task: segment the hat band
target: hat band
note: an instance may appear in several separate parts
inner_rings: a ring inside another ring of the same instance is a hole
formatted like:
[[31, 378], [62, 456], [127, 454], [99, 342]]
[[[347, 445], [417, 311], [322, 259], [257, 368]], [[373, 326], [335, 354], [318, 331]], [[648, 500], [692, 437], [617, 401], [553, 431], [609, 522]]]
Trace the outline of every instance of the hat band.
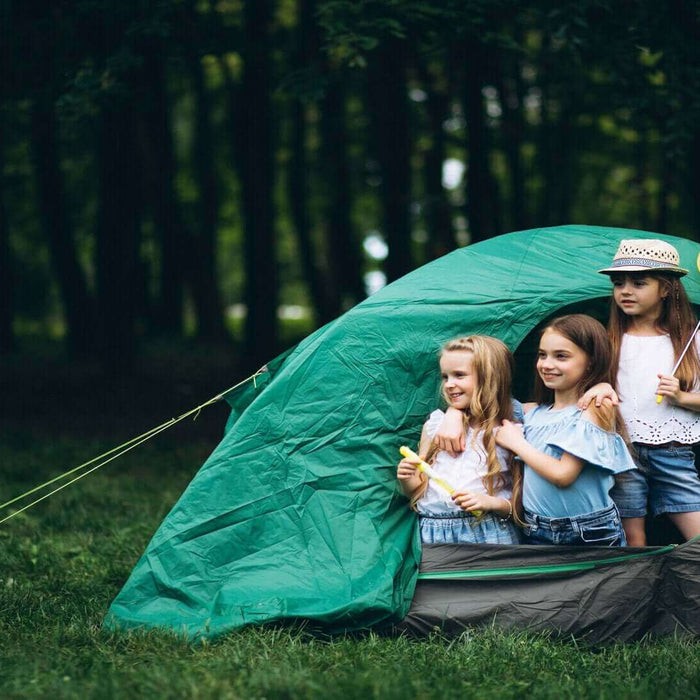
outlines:
[[613, 261], [611, 266], [612, 268], [626, 266], [641, 266], [651, 268], [678, 268], [679, 266], [675, 263], [652, 260], [647, 258], [618, 258]]

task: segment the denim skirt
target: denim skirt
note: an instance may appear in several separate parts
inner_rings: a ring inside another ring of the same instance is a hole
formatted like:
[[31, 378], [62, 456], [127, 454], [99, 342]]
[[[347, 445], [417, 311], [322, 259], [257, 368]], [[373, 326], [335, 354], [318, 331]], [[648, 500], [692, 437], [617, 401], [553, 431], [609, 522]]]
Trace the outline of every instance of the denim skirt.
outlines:
[[486, 513], [479, 517], [467, 512], [461, 512], [444, 516], [424, 515], [419, 516], [420, 533], [422, 542], [426, 544], [521, 544], [521, 536], [519, 528], [510, 520], [505, 520], [490, 513]]

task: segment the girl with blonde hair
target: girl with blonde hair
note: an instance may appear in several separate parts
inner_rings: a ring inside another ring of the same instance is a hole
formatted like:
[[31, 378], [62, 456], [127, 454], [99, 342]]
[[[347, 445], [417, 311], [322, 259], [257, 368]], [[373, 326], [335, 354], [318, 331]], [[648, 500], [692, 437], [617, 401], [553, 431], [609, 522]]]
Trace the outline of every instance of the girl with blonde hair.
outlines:
[[490, 336], [474, 335], [449, 341], [442, 349], [439, 361], [442, 378], [442, 394], [448, 406], [461, 412], [465, 435], [465, 448], [455, 455], [439, 449], [433, 439], [445, 415], [441, 410], [434, 411], [424, 425], [419, 448], [420, 456], [431, 464], [437, 476], [456, 490], [451, 497], [444, 488], [417, 470], [415, 460], [407, 458], [398, 463], [397, 474], [400, 487], [418, 513], [422, 542], [430, 544], [460, 544], [464, 543], [515, 544], [520, 542], [519, 530], [516, 524], [521, 481], [521, 468], [514, 463], [509, 452], [496, 444], [494, 430], [512, 416], [511, 388], [513, 367], [513, 357], [505, 344]]

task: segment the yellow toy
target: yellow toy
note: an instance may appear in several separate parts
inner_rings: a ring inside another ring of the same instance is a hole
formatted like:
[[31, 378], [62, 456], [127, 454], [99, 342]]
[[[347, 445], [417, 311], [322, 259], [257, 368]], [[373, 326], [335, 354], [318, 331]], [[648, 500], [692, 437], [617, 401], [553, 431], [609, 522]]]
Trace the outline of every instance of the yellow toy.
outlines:
[[[399, 451], [403, 457], [417, 461], [417, 468], [424, 473], [439, 486], [448, 492], [451, 496], [455, 494], [456, 490], [446, 482], [435, 474], [434, 470], [412, 450], [406, 446], [400, 446]], [[473, 515], [478, 517], [482, 515], [482, 511], [471, 511]]]

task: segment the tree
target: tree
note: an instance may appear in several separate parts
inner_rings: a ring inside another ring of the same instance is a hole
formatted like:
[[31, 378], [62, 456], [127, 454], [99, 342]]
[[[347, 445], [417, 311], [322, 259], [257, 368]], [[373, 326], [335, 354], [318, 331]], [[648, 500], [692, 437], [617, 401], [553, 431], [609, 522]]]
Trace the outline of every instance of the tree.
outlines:
[[273, 194], [274, 172], [274, 145], [272, 133], [271, 96], [271, 61], [269, 25], [272, 17], [271, 0], [259, 0], [244, 5], [245, 43], [240, 99], [237, 105], [239, 131], [235, 136], [237, 148], [242, 197], [246, 281], [245, 286], [245, 301], [247, 312], [245, 328], [246, 350], [248, 355], [257, 356], [258, 348], [265, 348], [266, 355], [272, 354], [278, 345], [277, 313], [278, 299], [278, 271]]
[[380, 167], [383, 228], [389, 249], [385, 270], [389, 281], [397, 279], [412, 269], [410, 237], [411, 227], [410, 211], [411, 199], [411, 144], [409, 120], [407, 73], [409, 62], [409, 48], [407, 42], [401, 39], [390, 39], [383, 43], [370, 55], [367, 76], [368, 90], [367, 105], [373, 127], [372, 144]]
[[136, 350], [136, 331], [135, 327], [138, 292], [138, 270], [137, 259], [141, 218], [140, 183], [140, 163], [135, 142], [136, 118], [133, 106], [126, 95], [114, 95], [105, 101], [101, 112], [98, 147], [99, 195], [98, 234], [96, 250], [97, 292], [99, 313], [100, 349], [105, 369], [112, 374], [131, 369], [134, 365]]
[[13, 331], [13, 269], [10, 252], [8, 223], [5, 212], [4, 179], [3, 175], [4, 171], [3, 110], [3, 105], [0, 101], [0, 354], [14, 350], [15, 342]]
[[87, 355], [95, 349], [95, 315], [84, 274], [79, 262], [66, 204], [65, 184], [60, 165], [58, 138], [58, 125], [51, 94], [47, 92], [37, 92], [32, 109], [32, 139], [35, 175], [37, 186], [39, 213], [44, 234], [49, 245], [53, 270], [61, 292], [67, 329], [67, 341], [69, 350], [73, 356]]

